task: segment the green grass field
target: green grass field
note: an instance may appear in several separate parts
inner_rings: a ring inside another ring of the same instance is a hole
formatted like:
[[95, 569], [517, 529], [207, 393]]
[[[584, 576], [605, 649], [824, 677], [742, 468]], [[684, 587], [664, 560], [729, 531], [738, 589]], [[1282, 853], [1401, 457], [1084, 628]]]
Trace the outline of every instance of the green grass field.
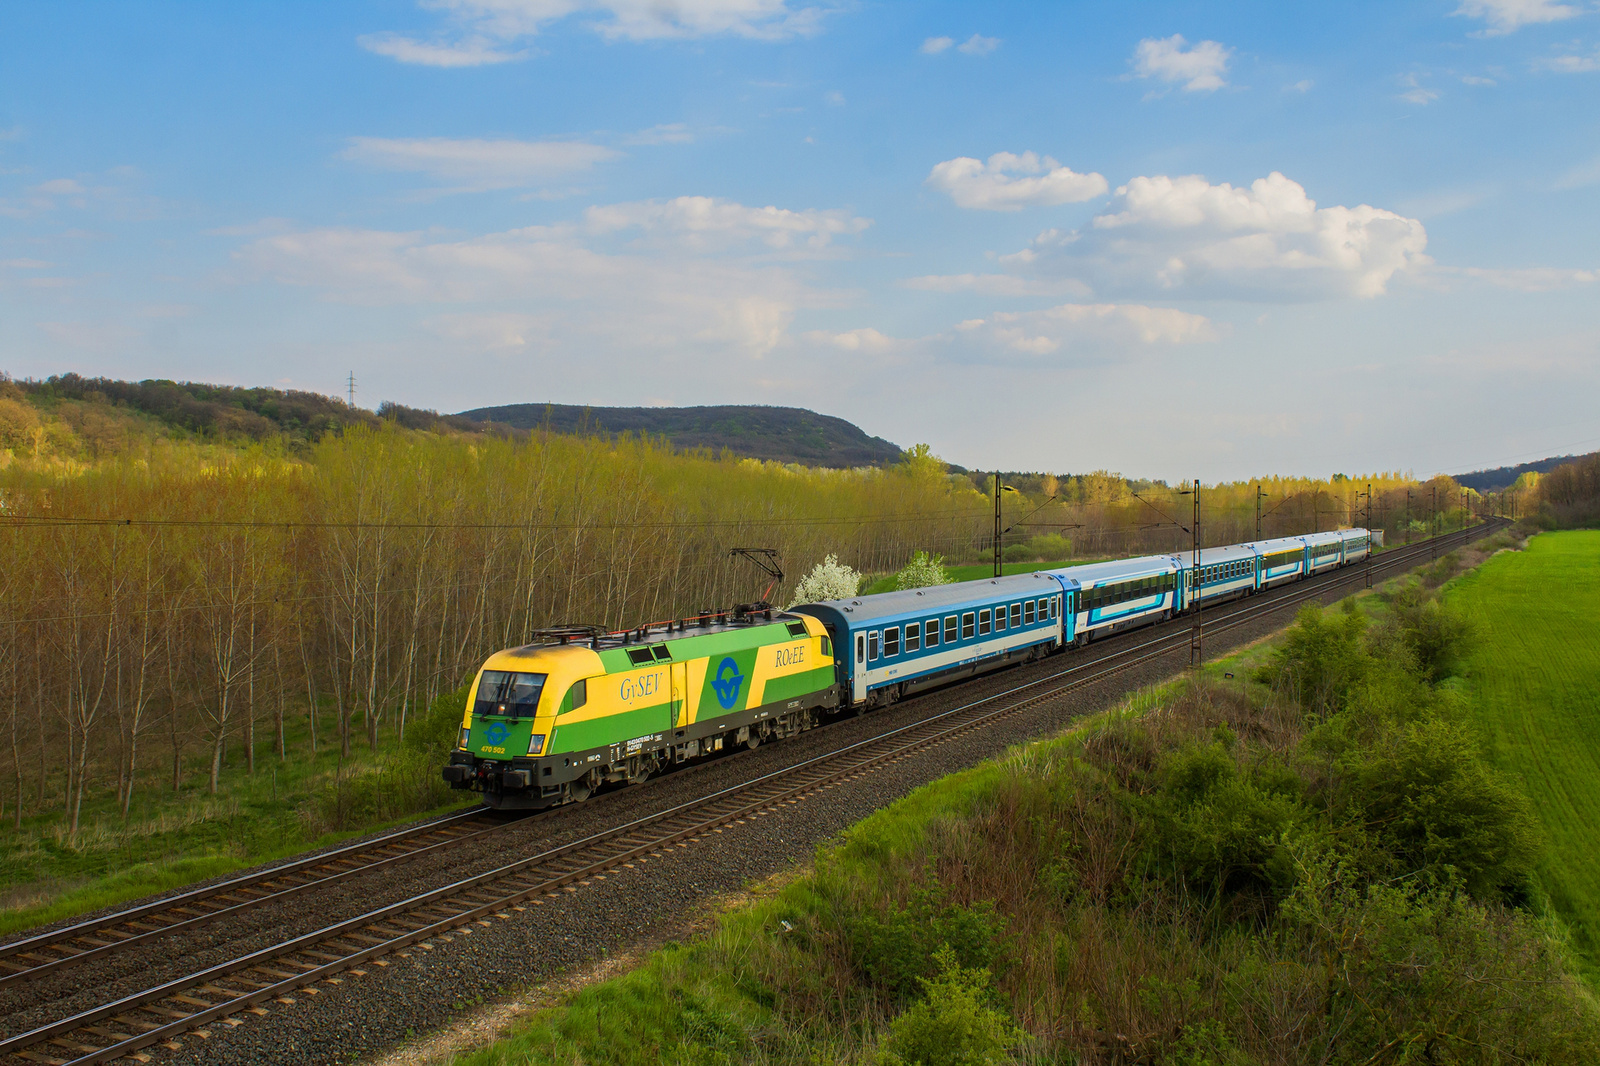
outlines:
[[1557, 914], [1569, 925], [1593, 983], [1600, 975], [1600, 720], [1600, 531], [1546, 533], [1531, 539], [1525, 552], [1499, 554], [1448, 590], [1448, 599], [1474, 617], [1485, 637], [1469, 666], [1475, 708], [1498, 765], [1521, 779], [1546, 829], [1547, 845], [1538, 876]]

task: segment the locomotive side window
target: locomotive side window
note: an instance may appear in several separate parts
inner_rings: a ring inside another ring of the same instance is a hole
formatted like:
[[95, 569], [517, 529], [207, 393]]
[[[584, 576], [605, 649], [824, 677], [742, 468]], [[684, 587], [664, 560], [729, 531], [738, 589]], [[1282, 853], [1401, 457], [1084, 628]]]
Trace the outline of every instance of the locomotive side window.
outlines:
[[988, 609], [981, 609], [978, 615], [978, 633], [981, 635], [988, 635], [991, 631], [991, 611]]
[[904, 644], [906, 653], [918, 651], [920, 647], [920, 634], [921, 630], [920, 623], [913, 622], [906, 625]]
[[899, 655], [900, 633], [899, 627], [892, 627], [884, 630], [884, 657]]
[[584, 706], [587, 702], [586, 685], [586, 679], [581, 679], [570, 687], [570, 709], [575, 710]]

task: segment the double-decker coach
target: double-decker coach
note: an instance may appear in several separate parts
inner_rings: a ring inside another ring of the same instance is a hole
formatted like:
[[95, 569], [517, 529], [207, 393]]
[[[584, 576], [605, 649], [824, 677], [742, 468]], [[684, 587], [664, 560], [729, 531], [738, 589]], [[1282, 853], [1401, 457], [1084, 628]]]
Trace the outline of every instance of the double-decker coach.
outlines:
[[955, 678], [980, 673], [1020, 659], [1041, 657], [1071, 639], [1070, 618], [1064, 610], [1065, 586], [1048, 575], [1036, 573], [921, 588], [796, 606], [791, 610], [820, 619], [837, 648], [838, 678], [852, 706], [874, 706], [890, 703], [918, 689]]

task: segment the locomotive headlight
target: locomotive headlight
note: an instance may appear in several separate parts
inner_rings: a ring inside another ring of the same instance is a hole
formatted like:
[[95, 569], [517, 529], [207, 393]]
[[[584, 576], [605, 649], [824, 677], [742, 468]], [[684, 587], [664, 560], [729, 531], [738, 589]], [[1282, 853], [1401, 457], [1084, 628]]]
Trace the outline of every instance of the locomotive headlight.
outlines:
[[541, 734], [533, 734], [530, 739], [530, 743], [528, 752], [529, 756], [541, 754], [545, 740], [545, 736]]
[[460, 731], [458, 743], [458, 748], [462, 750], [467, 749], [469, 740], [470, 729], [464, 726]]

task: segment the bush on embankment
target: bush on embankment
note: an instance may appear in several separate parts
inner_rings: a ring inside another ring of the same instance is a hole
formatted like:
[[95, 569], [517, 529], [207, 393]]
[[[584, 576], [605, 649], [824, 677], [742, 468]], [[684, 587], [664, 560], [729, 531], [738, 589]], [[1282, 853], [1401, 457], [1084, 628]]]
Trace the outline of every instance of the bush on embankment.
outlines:
[[1227, 1064], [1600, 1062], [1600, 1016], [1550, 926], [1519, 907], [1540, 842], [1525, 799], [1484, 760], [1452, 684], [1436, 680], [1470, 645], [1472, 630], [1414, 589], [1379, 603], [1379, 623], [1353, 611], [1305, 611], [1252, 681], [1193, 680], [1138, 699], [1085, 727], [933, 784], [853, 828], [839, 846], [818, 852], [815, 871], [724, 919], [710, 938], [654, 953], [636, 973], [585, 990], [467, 1062], [820, 1062], [966, 1064], [1006, 1062]]

